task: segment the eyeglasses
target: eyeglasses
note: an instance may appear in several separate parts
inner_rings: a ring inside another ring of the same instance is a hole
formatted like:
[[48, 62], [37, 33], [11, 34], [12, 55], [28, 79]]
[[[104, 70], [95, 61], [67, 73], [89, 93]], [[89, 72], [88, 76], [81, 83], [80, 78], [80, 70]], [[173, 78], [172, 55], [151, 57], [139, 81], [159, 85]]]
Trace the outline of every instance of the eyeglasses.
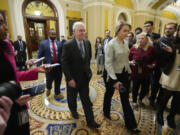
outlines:
[[80, 32], [85, 32], [85, 30], [81, 29], [76, 31]]

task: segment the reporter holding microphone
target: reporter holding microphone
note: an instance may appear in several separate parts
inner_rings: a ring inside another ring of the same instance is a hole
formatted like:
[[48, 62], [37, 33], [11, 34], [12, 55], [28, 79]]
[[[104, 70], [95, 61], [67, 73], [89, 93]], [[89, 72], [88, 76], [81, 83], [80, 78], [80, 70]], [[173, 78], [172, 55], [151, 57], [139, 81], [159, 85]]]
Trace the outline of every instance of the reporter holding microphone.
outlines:
[[[6, 26], [2, 15], [0, 13], [0, 64], [1, 62], [0, 71], [1, 76], [0, 79], [0, 83], [9, 82], [7, 81], [13, 80], [19, 85], [21, 84], [18, 82], [23, 81], [34, 80], [38, 79], [38, 72], [46, 72], [49, 70], [47, 69], [46, 69], [44, 65], [40, 66], [41, 67], [31, 69], [26, 71], [20, 71], [22, 72], [17, 71], [15, 62], [14, 53], [12, 46], [12, 44], [7, 40], [5, 40], [7, 36], [7, 26]], [[26, 105], [27, 102], [33, 98], [29, 95], [23, 95], [25, 96], [20, 96], [17, 100], [13, 101], [13, 105], [11, 111], [10, 117], [8, 121], [6, 129], [4, 133], [4, 135], [10, 135], [14, 134], [21, 135], [28, 135], [30, 134], [29, 125], [29, 119], [22, 119], [24, 117], [21, 115], [26, 115], [27, 117], [28, 118], [27, 106]], [[3, 77], [2, 74], [5, 74]]]
[[130, 86], [129, 79], [129, 75], [131, 71], [129, 64], [128, 56], [129, 54], [129, 50], [128, 45], [124, 39], [127, 37], [129, 32], [132, 26], [126, 23], [122, 23], [116, 27], [115, 31], [115, 35], [116, 37], [111, 40], [105, 47], [105, 67], [107, 71], [108, 76], [107, 79], [109, 87], [108, 88], [105, 93], [104, 99], [104, 103], [103, 107], [104, 115], [106, 118], [111, 119], [110, 115], [111, 101], [115, 89], [118, 90], [120, 95], [122, 107], [123, 108], [125, 125], [127, 129], [130, 133], [137, 134], [141, 131], [137, 129], [137, 125], [135, 117], [132, 109], [129, 102], [129, 84]]

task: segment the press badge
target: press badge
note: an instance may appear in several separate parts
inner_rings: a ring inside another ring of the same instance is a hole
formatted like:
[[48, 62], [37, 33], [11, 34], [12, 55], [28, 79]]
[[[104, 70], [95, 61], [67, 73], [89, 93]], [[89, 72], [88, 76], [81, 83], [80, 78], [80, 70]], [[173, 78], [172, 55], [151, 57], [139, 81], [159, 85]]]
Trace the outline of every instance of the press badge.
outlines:
[[138, 67], [138, 74], [142, 74], [142, 68], [140, 67]]
[[29, 117], [27, 109], [24, 110], [18, 113], [18, 122], [19, 126], [21, 126], [29, 122]]

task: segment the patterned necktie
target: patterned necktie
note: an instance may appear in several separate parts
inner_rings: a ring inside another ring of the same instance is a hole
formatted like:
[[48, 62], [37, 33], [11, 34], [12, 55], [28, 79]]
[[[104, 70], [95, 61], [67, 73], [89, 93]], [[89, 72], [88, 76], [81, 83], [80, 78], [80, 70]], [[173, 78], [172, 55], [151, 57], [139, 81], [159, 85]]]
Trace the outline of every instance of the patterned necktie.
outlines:
[[83, 59], [85, 56], [84, 49], [83, 44], [84, 43], [80, 42], [80, 51]]
[[53, 54], [54, 63], [57, 63], [58, 61], [56, 53], [56, 49], [54, 41], [52, 41]]
[[20, 42], [20, 51], [24, 50], [23, 49], [23, 45], [21, 40]]

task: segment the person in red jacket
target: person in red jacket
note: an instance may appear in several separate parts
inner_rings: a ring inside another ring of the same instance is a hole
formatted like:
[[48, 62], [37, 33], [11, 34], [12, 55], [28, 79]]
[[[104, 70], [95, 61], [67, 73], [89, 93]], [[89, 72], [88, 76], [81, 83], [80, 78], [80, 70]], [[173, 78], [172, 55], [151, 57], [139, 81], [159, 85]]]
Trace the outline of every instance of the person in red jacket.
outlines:
[[[15, 81], [18, 85], [20, 85], [20, 81], [27, 81], [34, 80], [38, 79], [38, 74], [39, 72], [43, 72], [43, 73], [48, 71], [48, 68], [45, 68], [45, 65], [41, 65], [40, 67], [36, 67], [25, 71], [18, 71], [16, 67], [15, 59], [14, 55], [14, 51], [12, 47], [12, 44], [7, 40], [5, 40], [7, 36], [7, 27], [4, 22], [3, 16], [0, 13], [0, 64], [1, 62], [0, 71], [1, 76], [0, 79], [0, 83], [2, 83], [7, 82], [11, 80]], [[30, 119], [23, 119], [24, 117], [22, 116], [27, 116], [26, 118], [28, 117], [28, 113], [26, 103], [33, 98], [28, 94], [26, 95], [20, 96], [17, 100], [13, 101], [13, 104], [11, 110], [10, 116], [8, 121], [7, 122], [7, 126], [5, 132], [4, 130], [4, 135], [10, 135], [14, 134], [19, 135], [30, 135], [29, 120]], [[4, 75], [2, 77], [2, 74], [6, 74]]]
[[132, 92], [133, 98], [133, 102], [136, 106], [139, 88], [141, 88], [141, 91], [139, 97], [139, 103], [140, 105], [144, 105], [142, 101], [143, 99], [146, 95], [148, 92], [150, 83], [149, 80], [151, 71], [152, 73], [152, 68], [154, 67], [156, 63], [154, 55], [154, 48], [149, 38], [146, 33], [142, 33], [138, 35], [137, 39], [137, 43], [130, 49], [129, 58], [130, 63], [131, 67], [131, 75], [133, 82], [133, 88]]

